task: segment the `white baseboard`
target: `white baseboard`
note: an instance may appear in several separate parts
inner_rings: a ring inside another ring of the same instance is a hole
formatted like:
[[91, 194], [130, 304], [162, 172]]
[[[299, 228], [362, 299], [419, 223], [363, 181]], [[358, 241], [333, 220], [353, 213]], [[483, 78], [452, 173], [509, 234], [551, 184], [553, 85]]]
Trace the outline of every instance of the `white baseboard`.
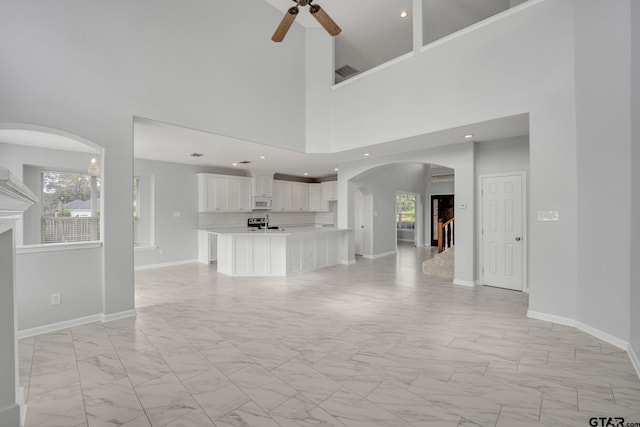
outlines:
[[476, 286], [476, 282], [474, 281], [468, 281], [460, 279], [453, 279], [453, 284], [467, 287], [474, 287]]
[[632, 344], [630, 343], [627, 351], [629, 355], [631, 361], [639, 378], [640, 378], [640, 359], [634, 348]]
[[610, 334], [576, 320], [576, 328], [612, 345], [626, 351], [629, 349], [629, 342], [625, 341]]
[[392, 250], [392, 251], [385, 252], [377, 254], [371, 255], [363, 255], [363, 258], [371, 259], [375, 259], [387, 256], [394, 255], [397, 253], [396, 250]]
[[129, 310], [120, 312], [107, 314], [103, 314], [102, 319], [101, 319], [103, 323], [122, 319], [130, 317], [134, 317], [137, 314], [135, 309], [131, 310]]
[[[629, 342], [614, 336], [608, 333], [576, 320], [564, 317], [528, 310], [526, 316], [534, 319], [546, 321], [576, 328], [605, 342], [628, 352], [633, 362], [633, 357], [637, 359], [636, 354], [632, 355], [632, 348]], [[635, 371], [638, 371], [640, 377], [640, 370], [637, 366]]]
[[356, 260], [355, 259], [353, 260], [345, 260], [341, 261], [341, 264], [345, 265], [349, 265], [356, 264]]
[[530, 310], [528, 310], [526, 315], [530, 318], [549, 322], [567, 326], [576, 327], [576, 320], [568, 318], [549, 314]]
[[95, 314], [88, 316], [69, 320], [46, 325], [41, 326], [29, 329], [21, 330], [17, 331], [17, 338], [21, 339], [43, 334], [57, 331], [78, 326], [89, 323], [98, 322], [103, 320], [103, 314]]
[[21, 405], [20, 406], [20, 427], [23, 427], [25, 424], [27, 408], [28, 406], [25, 401], [24, 388], [22, 387], [18, 387], [17, 396], [16, 401], [17, 399], [17, 404]]
[[200, 262], [196, 259], [192, 259], [190, 260], [185, 260], [163, 263], [157, 264], [153, 264], [138, 266], [135, 267], [134, 270], [137, 271], [152, 269], [167, 267], [175, 266]]
[[17, 339], [27, 338], [47, 333], [55, 332], [61, 330], [75, 327], [90, 323], [99, 322], [107, 322], [135, 316], [136, 312], [135, 309], [121, 312], [109, 314], [97, 314], [46, 325], [24, 330], [17, 331]]

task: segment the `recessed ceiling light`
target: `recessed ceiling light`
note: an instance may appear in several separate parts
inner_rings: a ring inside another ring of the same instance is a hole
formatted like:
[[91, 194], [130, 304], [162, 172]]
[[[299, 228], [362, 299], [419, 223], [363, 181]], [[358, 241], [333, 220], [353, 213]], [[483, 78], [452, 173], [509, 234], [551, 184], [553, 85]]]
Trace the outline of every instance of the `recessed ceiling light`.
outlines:
[[336, 171], [340, 170], [338, 168], [334, 168], [334, 171], [338, 172]]
[[232, 166], [238, 166], [238, 164], [236, 163], [232, 163]]
[[403, 11], [400, 13], [400, 17], [402, 18], [406, 18], [408, 16], [408, 12], [407, 11]]
[[370, 156], [370, 153], [364, 153], [365, 158], [366, 156]]
[[467, 139], [474, 137], [473, 136], [475, 135], [473, 134], [467, 134], [463, 137]]
[[262, 155], [261, 154], [260, 159], [266, 159], [266, 156]]
[[307, 176], [309, 175], [308, 172], [303, 172], [305, 173], [302, 175]]

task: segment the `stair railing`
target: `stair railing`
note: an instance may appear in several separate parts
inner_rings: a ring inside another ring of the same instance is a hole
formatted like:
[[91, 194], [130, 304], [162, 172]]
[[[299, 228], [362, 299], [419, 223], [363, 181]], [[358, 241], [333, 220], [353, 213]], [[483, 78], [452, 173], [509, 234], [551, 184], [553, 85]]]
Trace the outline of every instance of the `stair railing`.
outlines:
[[440, 253], [455, 245], [454, 244], [454, 223], [455, 217], [454, 217], [443, 223], [440, 219], [438, 222], [438, 253]]

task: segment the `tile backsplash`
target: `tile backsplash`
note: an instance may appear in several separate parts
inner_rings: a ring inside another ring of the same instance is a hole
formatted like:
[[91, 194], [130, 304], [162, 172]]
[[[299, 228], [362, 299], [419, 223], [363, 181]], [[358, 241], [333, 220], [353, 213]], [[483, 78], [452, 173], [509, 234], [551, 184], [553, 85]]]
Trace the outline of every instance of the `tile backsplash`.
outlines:
[[336, 225], [336, 220], [335, 203], [330, 203], [330, 212], [286, 212], [258, 211], [243, 213], [238, 212], [230, 213], [198, 213], [198, 225], [200, 229], [243, 227], [247, 226], [247, 218], [264, 217], [269, 214], [270, 225], [279, 226], [301, 226], [318, 224], [325, 225]]

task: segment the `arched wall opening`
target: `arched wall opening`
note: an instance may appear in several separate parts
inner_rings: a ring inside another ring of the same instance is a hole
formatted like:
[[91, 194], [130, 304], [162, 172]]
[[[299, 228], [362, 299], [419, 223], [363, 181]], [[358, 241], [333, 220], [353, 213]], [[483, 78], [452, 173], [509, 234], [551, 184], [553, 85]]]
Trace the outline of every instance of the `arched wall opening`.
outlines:
[[[1, 123], [0, 131], [0, 164], [8, 169], [23, 182], [42, 200], [43, 196], [43, 174], [58, 174], [75, 173], [88, 175], [91, 183], [90, 218], [84, 218], [83, 206], [68, 220], [85, 223], [86, 219], [101, 231], [94, 230], [91, 236], [60, 236], [63, 243], [42, 243], [40, 226], [51, 218], [44, 219], [42, 201], [38, 202], [27, 211], [16, 227], [16, 305], [18, 337], [25, 337], [103, 318], [105, 285], [104, 276], [104, 247], [102, 238], [105, 232], [105, 222], [99, 219], [104, 212], [104, 197], [96, 198], [97, 182], [103, 182], [105, 148], [83, 137], [58, 129], [30, 124]], [[66, 203], [60, 212], [67, 212], [70, 204]], [[60, 206], [67, 202], [72, 200], [61, 200]], [[108, 191], [102, 186], [101, 193]]]
[[[471, 286], [475, 284], [475, 250], [476, 238], [475, 234], [474, 157], [474, 143], [468, 142], [415, 152], [399, 154], [382, 158], [365, 160], [341, 165], [338, 180], [339, 199], [347, 202], [338, 205], [338, 226], [354, 230], [354, 194], [357, 189], [362, 187], [373, 189], [391, 176], [396, 176], [401, 171], [407, 171], [408, 180], [402, 184], [404, 190], [414, 189], [421, 194], [424, 201], [425, 187], [425, 167], [432, 164], [444, 166], [455, 171], [454, 193], [457, 205], [464, 204], [464, 208], [456, 212], [456, 257], [454, 279], [455, 284]], [[395, 252], [395, 213], [393, 209], [395, 202], [395, 188], [391, 193], [391, 202], [386, 203], [377, 194], [373, 195], [371, 236], [372, 242], [371, 257], [382, 256]], [[345, 244], [344, 252], [347, 256], [347, 262], [353, 262], [355, 258], [355, 248], [354, 233], [350, 233], [350, 237]], [[390, 206], [391, 212], [383, 215], [378, 206]], [[427, 226], [421, 231], [425, 235]], [[426, 219], [422, 218], [423, 225]]]

